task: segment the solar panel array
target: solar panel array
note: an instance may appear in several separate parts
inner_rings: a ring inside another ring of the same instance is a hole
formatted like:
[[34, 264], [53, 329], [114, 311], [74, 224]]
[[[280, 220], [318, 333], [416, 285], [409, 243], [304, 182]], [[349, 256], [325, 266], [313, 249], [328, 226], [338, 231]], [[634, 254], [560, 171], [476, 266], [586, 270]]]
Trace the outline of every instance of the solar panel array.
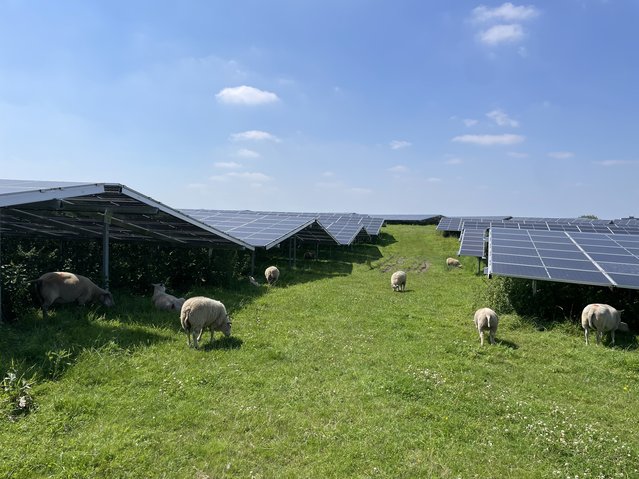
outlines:
[[479, 258], [485, 258], [485, 237], [486, 229], [467, 229], [469, 228], [463, 230], [460, 240], [460, 248], [457, 256], [471, 256]]
[[256, 247], [270, 248], [290, 237], [294, 236], [298, 239], [343, 245], [349, 245], [357, 241], [368, 241], [371, 235], [378, 235], [385, 219], [350, 213], [311, 213], [238, 210], [182, 210], [182, 212], [202, 222]]
[[528, 218], [516, 217], [504, 219], [500, 218], [456, 217], [454, 218], [443, 218], [437, 226], [437, 230], [459, 232], [465, 229], [485, 229], [497, 227], [504, 228], [534, 230], [580, 232], [622, 234], [639, 234], [639, 222], [632, 222], [628, 221], [618, 224], [610, 220], [596, 220], [584, 218]]
[[639, 289], [639, 235], [621, 235], [559, 231], [545, 231], [492, 228], [489, 232], [489, 252], [487, 273], [506, 276], [583, 284]]

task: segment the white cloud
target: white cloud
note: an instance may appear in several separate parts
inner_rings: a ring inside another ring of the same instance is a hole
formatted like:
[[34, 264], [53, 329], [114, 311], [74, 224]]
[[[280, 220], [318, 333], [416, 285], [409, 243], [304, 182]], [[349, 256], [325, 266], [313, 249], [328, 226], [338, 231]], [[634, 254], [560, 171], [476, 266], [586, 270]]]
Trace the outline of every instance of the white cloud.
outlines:
[[272, 177], [262, 173], [258, 172], [229, 172], [226, 176], [243, 180], [255, 182], [263, 182], [272, 180]]
[[264, 131], [256, 130], [250, 130], [244, 132], [236, 133], [231, 135], [230, 139], [235, 142], [238, 141], [258, 141], [267, 140], [276, 142], [280, 142], [281, 140], [275, 136], [270, 133]]
[[522, 142], [525, 138], [522, 135], [506, 134], [500, 135], [463, 135], [452, 138], [452, 141], [462, 143], [467, 143], [485, 146], [500, 145], [510, 145]]
[[524, 36], [523, 28], [518, 24], [501, 24], [490, 27], [490, 28], [479, 33], [479, 39], [481, 42], [491, 46], [506, 42], [509, 43], [513, 43], [521, 40]]
[[478, 125], [478, 120], [474, 119], [463, 119], [463, 122], [465, 126], [470, 127], [475, 126], [477, 123]]
[[463, 160], [459, 158], [451, 158], [447, 160], [446, 159], [446, 164], [452, 165], [456, 165], [464, 163], [463, 162]]
[[330, 171], [326, 171], [321, 174], [321, 175], [325, 177], [332, 177], [334, 176], [334, 172]]
[[502, 126], [514, 127], [518, 127], [519, 125], [518, 121], [511, 119], [504, 111], [497, 109], [491, 111], [486, 114], [487, 117], [494, 121], [497, 125]]
[[548, 156], [552, 158], [559, 159], [567, 159], [571, 158], [575, 156], [573, 152], [561, 151], [559, 152], [552, 152], [548, 153]]
[[529, 156], [527, 153], [510, 151], [512, 152], [508, 152], [507, 155], [514, 158], [528, 158]]
[[606, 167], [619, 166], [629, 165], [634, 164], [638, 164], [639, 162], [639, 161], [631, 160], [606, 160], [602, 161], [595, 161], [592, 163], [602, 166]]
[[395, 173], [400, 173], [407, 172], [408, 170], [408, 168], [406, 166], [402, 165], [397, 165], [390, 168], [388, 168], [388, 171]]
[[242, 148], [244, 149], [241, 149], [236, 152], [236, 156], [237, 156], [241, 158], [258, 158], [261, 156], [258, 152], [248, 149]]
[[408, 147], [412, 145], [410, 142], [401, 140], [394, 140], [390, 142], [390, 148], [394, 150], [400, 149]]
[[225, 169], [237, 169], [242, 167], [242, 165], [238, 163], [234, 162], [216, 162], [214, 165], [215, 167]]
[[256, 105], [277, 102], [280, 98], [274, 93], [261, 90], [250, 86], [242, 85], [243, 86], [222, 89], [216, 96], [217, 100], [222, 103], [231, 104]]
[[211, 181], [220, 182], [227, 182], [228, 180], [228, 176], [226, 175], [212, 175], [214, 176], [210, 176], [209, 178]]
[[494, 21], [523, 21], [531, 19], [539, 15], [539, 11], [533, 6], [516, 6], [509, 2], [507, 2], [496, 8], [491, 8], [481, 5], [472, 10], [472, 17], [474, 21], [481, 22]]
[[433, 183], [437, 183], [442, 181], [442, 179], [437, 177], [430, 177], [425, 181]]

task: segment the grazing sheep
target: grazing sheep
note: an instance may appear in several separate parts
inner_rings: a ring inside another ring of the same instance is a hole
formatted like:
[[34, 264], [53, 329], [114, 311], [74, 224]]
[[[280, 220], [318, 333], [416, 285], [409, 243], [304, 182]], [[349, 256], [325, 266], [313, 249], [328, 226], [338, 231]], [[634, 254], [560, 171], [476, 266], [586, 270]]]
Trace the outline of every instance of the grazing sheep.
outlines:
[[393, 291], [404, 291], [406, 284], [406, 279], [407, 277], [406, 272], [400, 270], [393, 273], [391, 277], [391, 284]]
[[164, 284], [160, 283], [155, 283], [151, 285], [155, 288], [154, 289], [152, 300], [154, 304], [157, 309], [166, 311], [175, 310], [180, 311], [181, 308], [185, 301], [185, 298], [177, 298], [174, 296], [166, 293], [166, 288]]
[[260, 285], [255, 279], [253, 276], [249, 276], [248, 278], [251, 285], [256, 286], [254, 287], [259, 287]]
[[89, 303], [100, 302], [109, 308], [115, 304], [112, 295], [109, 291], [100, 288], [89, 279], [83, 276], [74, 274], [69, 272], [50, 272], [44, 274], [35, 281], [35, 291], [41, 306], [44, 320], [48, 318], [48, 308], [55, 303], [68, 303], [76, 301], [80, 306]]
[[460, 261], [454, 258], [449, 257], [446, 261], [447, 268], [449, 269], [452, 267], [462, 268], [463, 266], [460, 262]]
[[495, 344], [495, 337], [499, 320], [497, 315], [491, 308], [481, 308], [474, 313], [474, 323], [479, 333], [480, 339], [480, 343], [483, 347], [484, 339], [484, 331], [489, 331], [489, 339], [491, 344]]
[[605, 304], [588, 304], [582, 312], [581, 323], [585, 333], [585, 341], [588, 346], [589, 342], [589, 333], [590, 329], [596, 330], [596, 342], [599, 344], [604, 333], [610, 332], [611, 338], [611, 343], [614, 347], [615, 341], [615, 330], [629, 331], [627, 323], [620, 321], [620, 311], [617, 311], [615, 308]]
[[194, 348], [198, 349], [198, 342], [201, 338], [204, 330], [208, 328], [211, 332], [211, 343], [213, 343], [214, 335], [214, 331], [221, 331], [227, 338], [231, 333], [231, 321], [227, 313], [225, 306], [221, 302], [205, 297], [200, 296], [187, 299], [182, 307], [180, 317], [181, 324], [187, 335], [187, 342], [190, 347], [192, 335]]
[[268, 284], [271, 285], [275, 283], [278, 279], [279, 278], [280, 272], [278, 268], [274, 266], [271, 266], [265, 269], [265, 277]]

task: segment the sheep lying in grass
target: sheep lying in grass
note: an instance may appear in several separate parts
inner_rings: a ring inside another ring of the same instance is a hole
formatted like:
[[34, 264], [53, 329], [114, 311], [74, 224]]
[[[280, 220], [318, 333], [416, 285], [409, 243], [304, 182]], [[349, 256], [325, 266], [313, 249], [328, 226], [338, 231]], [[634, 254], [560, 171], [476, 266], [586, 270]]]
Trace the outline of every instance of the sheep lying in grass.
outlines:
[[35, 291], [41, 306], [44, 320], [48, 318], [48, 308], [54, 303], [65, 303], [76, 302], [81, 305], [88, 303], [100, 302], [109, 308], [115, 304], [111, 293], [99, 287], [86, 277], [68, 272], [50, 272], [44, 274], [35, 281]]
[[599, 344], [604, 333], [610, 332], [611, 339], [611, 343], [614, 347], [615, 341], [615, 331], [618, 330], [628, 332], [629, 330], [627, 323], [620, 321], [620, 311], [617, 311], [615, 308], [605, 304], [598, 304], [597, 303], [587, 305], [582, 312], [581, 321], [582, 326], [585, 332], [585, 341], [588, 346], [589, 342], [589, 333], [590, 329], [596, 330], [596, 342]]
[[483, 347], [484, 341], [484, 331], [489, 331], [489, 339], [491, 344], [495, 344], [495, 337], [499, 320], [497, 315], [491, 308], [481, 308], [474, 313], [474, 323], [479, 333], [480, 339], [480, 343]]
[[274, 266], [271, 266], [265, 269], [265, 277], [268, 284], [271, 285], [275, 283], [278, 279], [279, 278], [280, 272], [278, 268]]
[[166, 293], [166, 288], [164, 284], [160, 283], [155, 283], [151, 285], [155, 288], [154, 289], [152, 300], [154, 304], [157, 309], [166, 311], [175, 310], [180, 311], [181, 308], [185, 301], [185, 298], [177, 298], [174, 296]]
[[231, 333], [231, 321], [227, 313], [225, 306], [221, 302], [205, 297], [199, 296], [187, 299], [182, 307], [180, 317], [181, 324], [187, 335], [187, 342], [190, 347], [191, 343], [191, 337], [192, 335], [194, 348], [198, 349], [198, 342], [201, 338], [204, 330], [208, 328], [211, 332], [211, 343], [213, 343], [214, 335], [214, 331], [221, 331], [227, 338]]
[[447, 268], [449, 269], [452, 267], [462, 268], [463, 266], [460, 262], [460, 261], [454, 258], [449, 257], [446, 261]]
[[400, 270], [393, 273], [391, 277], [391, 284], [393, 291], [404, 291], [405, 289], [407, 276], [405, 272]]

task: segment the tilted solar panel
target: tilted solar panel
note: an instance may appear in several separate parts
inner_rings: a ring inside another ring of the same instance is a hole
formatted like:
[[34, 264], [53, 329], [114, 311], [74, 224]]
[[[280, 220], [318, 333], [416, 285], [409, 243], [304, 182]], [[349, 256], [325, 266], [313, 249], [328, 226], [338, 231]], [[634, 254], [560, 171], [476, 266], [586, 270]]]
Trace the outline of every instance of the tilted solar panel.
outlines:
[[460, 240], [460, 248], [458, 254], [460, 256], [469, 256], [481, 258], [485, 257], [485, 229], [469, 229], [467, 228], [463, 230]]
[[557, 231], [540, 232], [528, 230], [511, 230], [494, 228], [489, 231], [489, 241], [488, 274], [574, 283], [639, 289], [639, 235], [619, 235], [596, 233]]

